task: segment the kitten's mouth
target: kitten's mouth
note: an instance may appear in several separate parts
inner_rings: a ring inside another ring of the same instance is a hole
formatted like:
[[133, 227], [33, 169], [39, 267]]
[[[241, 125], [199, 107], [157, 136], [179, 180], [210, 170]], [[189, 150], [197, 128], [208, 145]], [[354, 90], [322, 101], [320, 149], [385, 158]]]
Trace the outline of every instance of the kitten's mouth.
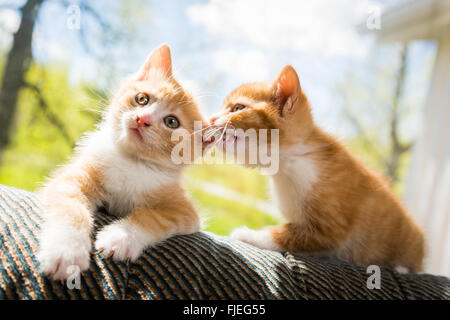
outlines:
[[142, 135], [141, 133], [139, 129], [140, 128], [129, 128], [129, 130], [133, 136], [136, 136], [141, 142], [143, 139]]
[[208, 137], [204, 138], [203, 143], [203, 147], [208, 147], [214, 145], [221, 147], [219, 146], [231, 145], [235, 144], [238, 140], [238, 136], [235, 134], [233, 130], [228, 130], [224, 131], [220, 130], [222, 131], [216, 131], [216, 133]]
[[231, 145], [237, 142], [238, 138], [233, 132], [227, 131], [223, 133], [222, 140], [222, 144], [229, 144]]

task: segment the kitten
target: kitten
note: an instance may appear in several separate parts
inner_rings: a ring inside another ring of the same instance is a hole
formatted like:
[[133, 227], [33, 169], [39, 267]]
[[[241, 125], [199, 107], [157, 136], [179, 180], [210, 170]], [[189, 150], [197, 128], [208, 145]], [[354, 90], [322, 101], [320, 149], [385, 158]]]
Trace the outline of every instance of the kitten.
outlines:
[[[335, 139], [317, 127], [313, 120], [308, 100], [300, 85], [297, 73], [291, 66], [285, 66], [274, 83], [250, 83], [242, 85], [233, 91], [225, 100], [220, 113], [211, 118], [210, 122], [216, 129], [228, 127], [244, 129], [279, 129], [279, 170], [272, 177], [280, 211], [286, 219], [288, 223], [256, 231], [243, 227], [233, 230], [232, 237], [264, 249], [283, 251], [287, 250], [297, 252], [333, 256], [352, 262], [366, 265], [373, 264], [394, 267], [402, 267], [414, 272], [421, 271], [424, 255], [424, 237], [422, 232], [382, 179], [378, 177], [357, 160]], [[231, 133], [225, 132], [219, 142], [226, 144], [240, 144], [239, 138], [230, 139], [225, 137]]]
[[71, 266], [79, 267], [81, 271], [89, 267], [93, 213], [98, 207], [105, 206], [109, 213], [122, 218], [105, 227], [97, 234], [95, 247], [103, 258], [111, 257], [115, 260], [134, 261], [146, 247], [159, 242], [173, 235], [192, 233], [199, 230], [199, 218], [193, 206], [186, 196], [180, 180], [182, 167], [171, 162], [171, 151], [176, 143], [171, 140], [171, 134], [183, 129], [193, 134], [194, 120], [205, 122], [194, 100], [173, 77], [170, 51], [168, 45], [162, 45], [153, 51], [141, 69], [124, 83], [113, 99], [96, 131], [86, 136], [79, 145], [72, 160], [53, 175], [41, 192], [45, 217], [41, 233], [39, 259], [41, 271], [55, 279], [66, 279]]

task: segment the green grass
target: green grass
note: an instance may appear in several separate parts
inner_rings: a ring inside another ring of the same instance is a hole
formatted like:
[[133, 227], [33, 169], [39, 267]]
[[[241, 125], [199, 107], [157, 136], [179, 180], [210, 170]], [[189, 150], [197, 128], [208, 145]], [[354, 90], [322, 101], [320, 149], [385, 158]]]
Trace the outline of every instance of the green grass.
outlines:
[[195, 165], [190, 167], [186, 172], [187, 178], [191, 178], [198, 179], [218, 184], [246, 195], [249, 195], [262, 200], [268, 200], [268, 177], [260, 174], [258, 170], [254, 169], [248, 169], [238, 165], [224, 164], [213, 164], [209, 165], [203, 164], [205, 165]]
[[206, 230], [218, 234], [227, 235], [235, 228], [244, 225], [254, 229], [259, 229], [267, 225], [273, 225], [278, 223], [277, 219], [262, 212], [254, 208], [232, 201], [215, 196], [209, 194], [191, 186], [190, 190], [194, 203], [202, 216], [202, 217], [206, 218]]
[[268, 225], [278, 224], [277, 219], [250, 206], [214, 195], [212, 195], [197, 187], [195, 181], [205, 181], [217, 184], [245, 195], [251, 196], [260, 200], [268, 200], [268, 177], [261, 175], [258, 170], [248, 169], [241, 166], [228, 164], [215, 164], [205, 165], [195, 165], [189, 168], [185, 174], [189, 189], [195, 204], [202, 216], [206, 218], [206, 230], [223, 235], [228, 235], [234, 228], [244, 225], [254, 229], [258, 229]]

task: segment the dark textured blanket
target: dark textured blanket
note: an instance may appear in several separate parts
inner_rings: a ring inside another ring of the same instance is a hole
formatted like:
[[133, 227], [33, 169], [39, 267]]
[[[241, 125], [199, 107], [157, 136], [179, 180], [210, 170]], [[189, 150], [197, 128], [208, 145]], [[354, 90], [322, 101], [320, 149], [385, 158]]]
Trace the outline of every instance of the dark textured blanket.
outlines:
[[[78, 288], [69, 289], [66, 283], [51, 280], [39, 274], [36, 256], [38, 245], [37, 236], [42, 219], [37, 197], [32, 193], [0, 185], [0, 299], [450, 299], [450, 282], [448, 278], [429, 275], [401, 275], [392, 270], [381, 268], [380, 289], [369, 289], [366, 282], [372, 274], [365, 267], [334, 260], [324, 260], [296, 255], [287, 252], [283, 254], [262, 250], [228, 238], [204, 232], [191, 235], [174, 237], [155, 247], [149, 249], [134, 263], [128, 264], [105, 261], [93, 252], [90, 270], [81, 274]], [[107, 223], [112, 219], [99, 212], [96, 219], [96, 229]]]

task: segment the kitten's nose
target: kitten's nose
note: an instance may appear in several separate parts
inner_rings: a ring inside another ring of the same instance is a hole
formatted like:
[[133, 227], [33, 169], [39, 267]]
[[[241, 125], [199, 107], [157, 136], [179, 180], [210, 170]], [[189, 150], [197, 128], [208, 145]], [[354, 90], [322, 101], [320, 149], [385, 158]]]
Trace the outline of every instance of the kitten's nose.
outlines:
[[150, 115], [146, 114], [146, 115], [137, 116], [136, 119], [138, 128], [143, 127], [147, 127], [151, 125], [151, 119]]

